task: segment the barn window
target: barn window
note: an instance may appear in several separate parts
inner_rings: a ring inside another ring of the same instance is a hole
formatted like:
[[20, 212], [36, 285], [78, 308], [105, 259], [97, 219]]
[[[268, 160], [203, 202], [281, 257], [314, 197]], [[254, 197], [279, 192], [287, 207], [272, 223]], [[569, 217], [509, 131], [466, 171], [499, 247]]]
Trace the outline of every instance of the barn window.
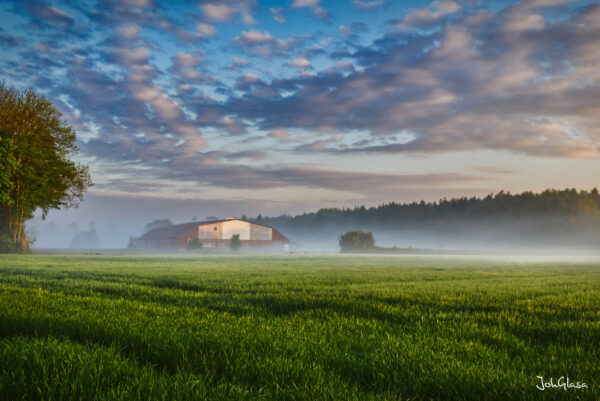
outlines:
[[217, 231], [217, 227], [215, 225], [214, 230], [215, 231]]

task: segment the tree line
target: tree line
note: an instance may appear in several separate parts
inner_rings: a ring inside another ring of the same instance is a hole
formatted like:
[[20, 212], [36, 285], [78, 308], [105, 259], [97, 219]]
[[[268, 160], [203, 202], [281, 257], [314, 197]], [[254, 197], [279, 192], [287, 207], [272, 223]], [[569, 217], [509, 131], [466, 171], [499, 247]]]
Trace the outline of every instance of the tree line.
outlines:
[[485, 228], [519, 226], [522, 230], [544, 235], [544, 231], [559, 230], [564, 233], [585, 231], [592, 236], [600, 234], [600, 192], [595, 188], [591, 190], [566, 189], [562, 190], [550, 189], [537, 193], [530, 191], [515, 194], [503, 191], [483, 197], [465, 197], [448, 199], [444, 198], [435, 202], [387, 203], [374, 207], [359, 206], [352, 208], [324, 208], [312, 213], [304, 213], [296, 216], [284, 215], [273, 217], [264, 217], [260, 215], [250, 220], [257, 223], [269, 225], [285, 232], [293, 234], [313, 232], [317, 230], [325, 230], [341, 232], [351, 229], [383, 229], [387, 230], [414, 229], [448, 231], [474, 224]]
[[554, 217], [558, 216], [571, 217], [582, 215], [600, 217], [600, 192], [595, 188], [590, 191], [584, 190], [569, 189], [561, 190], [549, 189], [539, 193], [528, 191], [517, 194], [503, 191], [480, 198], [479, 197], [443, 199], [432, 202], [424, 202], [400, 203], [392, 202], [375, 207], [367, 208], [363, 206], [351, 208], [323, 208], [313, 213], [305, 213], [295, 216], [283, 215], [275, 217], [266, 217], [258, 216], [252, 220], [266, 224], [282, 225], [291, 224], [298, 226], [314, 226], [339, 222], [368, 223], [387, 225], [409, 221], [421, 221], [444, 219], [499, 218], [510, 217], [514, 218], [529, 217]]

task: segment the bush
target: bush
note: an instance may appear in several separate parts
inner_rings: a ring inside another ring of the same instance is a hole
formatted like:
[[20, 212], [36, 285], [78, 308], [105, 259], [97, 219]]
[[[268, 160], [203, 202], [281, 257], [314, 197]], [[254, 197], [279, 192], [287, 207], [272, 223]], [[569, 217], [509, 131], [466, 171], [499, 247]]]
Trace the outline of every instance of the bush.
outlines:
[[136, 244], [137, 238], [133, 236], [130, 236], [128, 242], [127, 249], [134, 249], [136, 248]]
[[0, 233], [0, 253], [14, 253], [18, 252], [18, 249], [15, 245], [13, 239], [10, 234], [2, 233]]
[[196, 250], [201, 250], [203, 247], [203, 245], [198, 238], [194, 238], [190, 240], [187, 245], [187, 250], [191, 251]]
[[373, 249], [375, 242], [372, 232], [364, 232], [360, 230], [356, 230], [354, 231], [349, 231], [342, 235], [339, 239], [339, 244], [342, 252], [346, 252], [367, 251]]
[[18, 245], [14, 242], [13, 237], [9, 232], [3, 231], [5, 232], [0, 231], [0, 254], [7, 253], [27, 253], [31, 251], [29, 245], [34, 241], [25, 233], [22, 239], [22, 242]]
[[240, 235], [238, 234], [233, 234], [230, 240], [230, 246], [231, 250], [236, 251], [237, 251], [241, 248], [241, 244]]

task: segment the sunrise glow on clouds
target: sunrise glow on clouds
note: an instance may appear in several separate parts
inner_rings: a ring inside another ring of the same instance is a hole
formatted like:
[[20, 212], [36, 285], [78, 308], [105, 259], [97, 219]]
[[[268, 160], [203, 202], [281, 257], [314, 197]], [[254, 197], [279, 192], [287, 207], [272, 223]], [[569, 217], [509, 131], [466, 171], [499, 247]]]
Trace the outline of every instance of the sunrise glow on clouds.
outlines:
[[89, 2], [8, 1], [0, 4], [0, 77], [20, 89], [31, 87], [48, 95], [78, 132], [81, 158], [90, 164], [96, 185], [88, 197], [105, 200], [136, 199], [154, 205], [151, 213], [169, 207], [170, 200], [186, 203], [185, 213], [200, 207], [207, 213], [291, 213], [326, 206], [341, 206], [489, 193], [493, 191], [596, 186], [600, 162], [600, 4], [594, 1], [528, 0], [515, 2], [437, 1], [430, 2], [293, 0], [287, 1], [261, 1], [243, 0], [164, 2], [148, 0], [104, 0]]

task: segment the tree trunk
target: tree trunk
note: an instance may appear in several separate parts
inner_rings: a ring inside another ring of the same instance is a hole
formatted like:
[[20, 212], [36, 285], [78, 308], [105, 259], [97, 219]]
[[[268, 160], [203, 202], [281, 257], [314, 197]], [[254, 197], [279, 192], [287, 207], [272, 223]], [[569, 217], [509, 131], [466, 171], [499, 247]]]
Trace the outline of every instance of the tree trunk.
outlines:
[[15, 194], [15, 204], [8, 207], [8, 227], [13, 239], [13, 244], [17, 252], [21, 252], [26, 250], [28, 246], [27, 238], [24, 233], [24, 202], [25, 188], [20, 179], [17, 179], [17, 182]]
[[27, 240], [25, 235], [24, 234], [24, 226], [23, 222], [24, 212], [22, 207], [18, 216], [17, 229], [17, 237], [16, 246], [19, 251], [23, 251], [27, 249]]

